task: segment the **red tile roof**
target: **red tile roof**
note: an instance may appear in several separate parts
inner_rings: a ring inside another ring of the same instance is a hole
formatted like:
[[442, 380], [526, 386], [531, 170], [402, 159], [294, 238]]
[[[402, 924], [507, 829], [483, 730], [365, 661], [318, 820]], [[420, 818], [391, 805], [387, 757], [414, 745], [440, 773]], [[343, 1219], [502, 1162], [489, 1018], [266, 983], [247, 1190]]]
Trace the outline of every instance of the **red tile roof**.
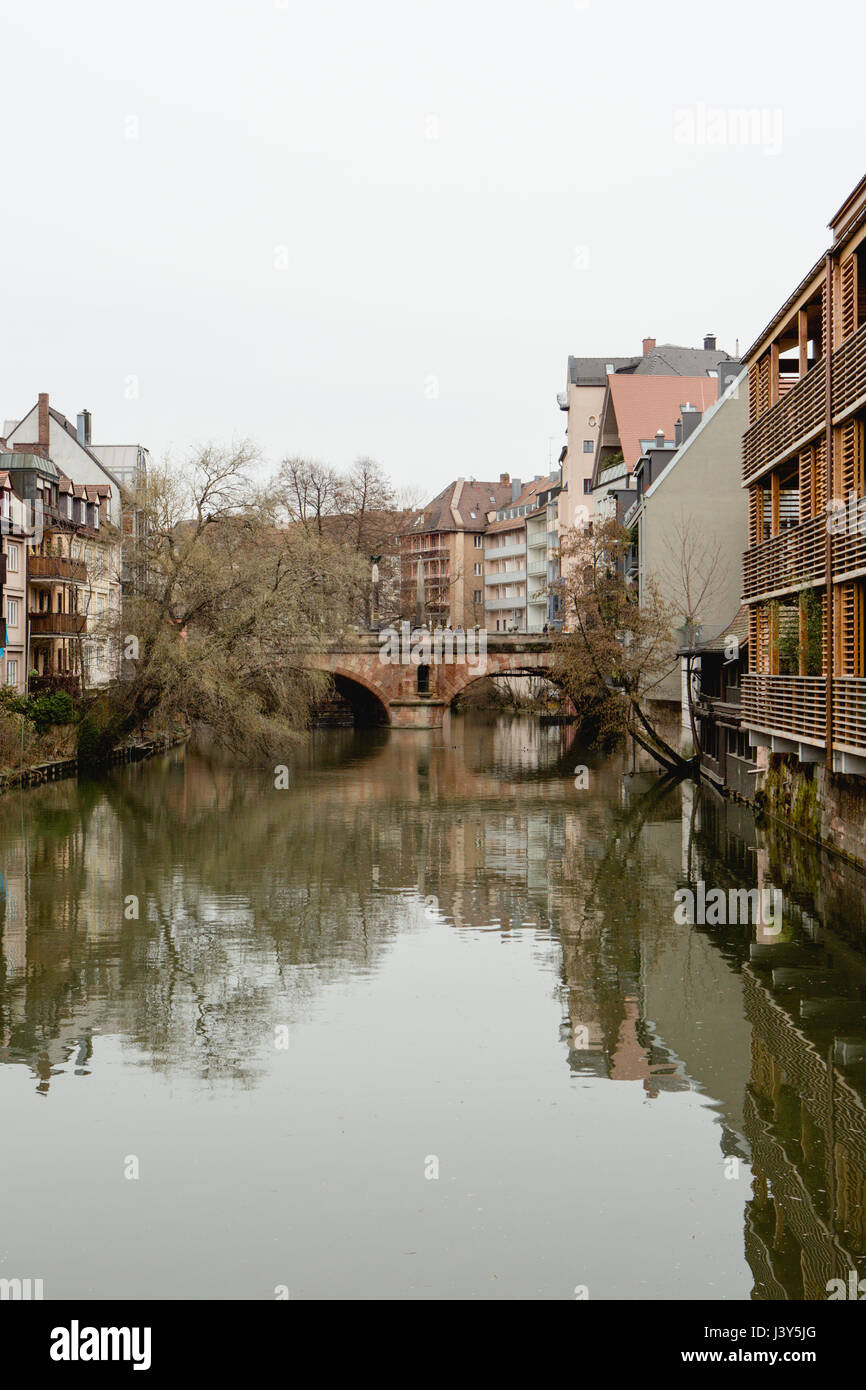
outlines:
[[616, 374], [608, 378], [611, 401], [615, 413], [623, 457], [630, 472], [641, 455], [641, 440], [651, 440], [661, 428], [669, 441], [674, 438], [674, 424], [679, 417], [682, 405], [689, 403], [705, 413], [718, 399], [718, 378], [625, 374]]

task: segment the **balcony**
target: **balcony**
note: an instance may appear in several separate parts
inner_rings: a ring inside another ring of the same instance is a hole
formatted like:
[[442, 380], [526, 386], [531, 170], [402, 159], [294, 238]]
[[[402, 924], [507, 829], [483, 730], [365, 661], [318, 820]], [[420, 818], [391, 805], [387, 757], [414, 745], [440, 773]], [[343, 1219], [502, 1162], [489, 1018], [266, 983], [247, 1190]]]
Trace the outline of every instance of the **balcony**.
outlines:
[[28, 562], [28, 577], [32, 580], [57, 580], [86, 584], [88, 576], [85, 562], [56, 556], [30, 555]]
[[512, 584], [525, 583], [526, 579], [526, 570], [522, 568], [519, 569], [505, 570], [486, 575], [484, 580], [485, 586], [500, 586], [506, 584]]
[[484, 550], [484, 555], [485, 561], [490, 560], [502, 559], [517, 555], [523, 556], [525, 553], [525, 544], [522, 538], [518, 541], [509, 543], [502, 545], [486, 547]]
[[743, 482], [749, 483], [789, 455], [819, 432], [824, 422], [825, 392], [824, 359], [820, 359], [796, 385], [788, 390], [769, 410], [765, 411], [745, 433], [743, 443]]
[[527, 574], [534, 575], [546, 576], [547, 572], [547, 564], [546, 557], [536, 560], [531, 560], [527, 567]]
[[832, 738], [834, 750], [855, 754], [861, 757], [866, 753], [866, 679], [854, 677], [834, 677], [832, 684]]
[[86, 627], [86, 616], [79, 614], [36, 612], [31, 612], [29, 616], [31, 637], [77, 636], [84, 632]]
[[824, 580], [826, 569], [827, 516], [822, 514], [798, 526], [788, 529], [744, 553], [744, 596], [747, 601], [754, 601], [776, 594], [791, 593]]
[[517, 610], [525, 608], [526, 600], [524, 595], [513, 595], [515, 596], [498, 597], [494, 598], [486, 597], [484, 604], [485, 610]]
[[866, 323], [832, 354], [832, 397], [834, 421], [866, 402]]
[[[823, 676], [809, 677], [747, 673], [743, 678], [742, 716], [744, 724], [765, 734], [796, 742], [801, 741], [824, 747], [826, 734], [826, 680]], [[797, 751], [782, 749], [777, 751]]]
[[[833, 534], [831, 544], [833, 577], [834, 583], [866, 573], [866, 498], [860, 498], [857, 503], [856, 508], [846, 507], [844, 526], [839, 526], [840, 534]], [[833, 531], [835, 524], [831, 521], [827, 523]]]

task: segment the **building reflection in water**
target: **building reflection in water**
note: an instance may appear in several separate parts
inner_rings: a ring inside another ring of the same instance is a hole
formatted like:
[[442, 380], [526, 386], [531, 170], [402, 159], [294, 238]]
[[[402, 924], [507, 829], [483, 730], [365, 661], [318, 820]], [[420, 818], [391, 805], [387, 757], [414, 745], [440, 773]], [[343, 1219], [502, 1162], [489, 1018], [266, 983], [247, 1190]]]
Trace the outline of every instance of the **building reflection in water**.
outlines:
[[[118, 769], [102, 785], [62, 783], [1, 799], [0, 1060], [29, 1067], [44, 1094], [57, 1070], [90, 1071], [96, 1038], [110, 1033], [150, 1068], [252, 1086], [268, 1065], [261, 1043], [274, 1018], [302, 1019], [319, 991], [348, 974], [373, 970], [398, 934], [433, 919], [461, 932], [529, 933], [561, 947], [562, 1054], [576, 1085], [601, 1080], [637, 1085], [652, 1104], [669, 1092], [699, 1091], [718, 1117], [720, 1153], [751, 1171], [751, 1194], [744, 1210], [745, 1249], [757, 1298], [823, 1298], [828, 1279], [866, 1274], [866, 1062], [866, 958], [862, 954], [862, 875], [770, 829], [757, 830], [747, 809], [686, 787], [662, 792], [654, 778], [628, 775], [626, 760], [595, 761], [575, 746], [573, 729], [525, 719], [452, 718], [440, 735], [323, 731], [293, 760], [290, 790], [276, 790], [272, 777], [179, 749], [159, 762]], [[724, 888], [770, 884], [784, 893], [784, 932], [774, 940], [788, 964], [774, 972], [751, 925], [680, 926], [673, 919], [673, 891], [700, 881]], [[575, 765], [590, 764], [588, 787], [575, 786]]]

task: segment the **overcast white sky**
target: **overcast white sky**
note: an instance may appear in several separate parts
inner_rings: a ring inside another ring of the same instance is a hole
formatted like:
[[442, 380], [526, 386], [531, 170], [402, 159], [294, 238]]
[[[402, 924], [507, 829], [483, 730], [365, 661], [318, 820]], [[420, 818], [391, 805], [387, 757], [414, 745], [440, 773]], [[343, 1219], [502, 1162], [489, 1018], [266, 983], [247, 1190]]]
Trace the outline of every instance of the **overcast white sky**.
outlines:
[[[431, 496], [453, 476], [535, 475], [559, 454], [565, 418], [556, 408], [569, 354], [638, 353], [642, 336], [695, 345], [713, 331], [724, 348], [746, 347], [827, 244], [826, 222], [864, 171], [862, 58], [866, 25], [861, 0], [735, 0], [727, 5], [686, 0], [420, 0], [77, 0], [7, 0], [3, 7], [3, 306], [0, 416], [22, 415], [42, 389], [68, 415], [91, 408], [96, 442], [140, 442], [181, 458], [196, 441], [252, 434], [272, 459], [298, 452], [346, 466], [362, 452]], [[753, 142], [719, 144], [719, 112], [745, 107], [764, 112], [763, 134]]]

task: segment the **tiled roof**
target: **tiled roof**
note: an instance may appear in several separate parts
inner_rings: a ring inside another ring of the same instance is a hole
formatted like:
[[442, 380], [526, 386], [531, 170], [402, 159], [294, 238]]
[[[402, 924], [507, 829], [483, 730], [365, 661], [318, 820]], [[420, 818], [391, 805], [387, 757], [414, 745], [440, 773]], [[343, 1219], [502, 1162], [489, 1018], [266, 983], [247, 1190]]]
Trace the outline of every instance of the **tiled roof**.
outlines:
[[718, 398], [718, 379], [705, 376], [690, 377], [659, 375], [618, 374], [609, 378], [610, 399], [615, 413], [621, 448], [627, 468], [631, 472], [641, 455], [641, 440], [652, 440], [659, 430], [663, 430], [666, 438], [673, 439], [675, 421], [679, 418], [682, 405], [690, 403], [705, 412]]
[[[696, 653], [724, 652], [730, 638], [735, 636], [741, 648], [747, 646], [749, 634], [749, 620], [748, 609], [747, 605], [741, 605], [730, 624], [723, 628], [719, 634], [705, 642], [696, 642], [693, 649]], [[688, 654], [690, 648], [684, 647], [679, 649], [681, 654]]]
[[455, 480], [410, 520], [408, 531], [434, 530], [438, 531], [485, 530], [487, 512], [506, 506], [511, 500], [511, 483]]
[[631, 357], [579, 357], [568, 356], [568, 384], [585, 385], [606, 385], [609, 366], [613, 368], [614, 372], [633, 372], [641, 360], [639, 356]]
[[486, 534], [497, 533], [510, 530], [518, 530], [524, 528], [526, 517], [520, 517], [508, 518], [494, 522], [486, 527]]
[[702, 375], [711, 370], [717, 370], [721, 362], [735, 360], [726, 352], [719, 349], [697, 349], [671, 344], [661, 344], [652, 348], [645, 357], [640, 359], [634, 373], [638, 375], [668, 375], [691, 376]]

